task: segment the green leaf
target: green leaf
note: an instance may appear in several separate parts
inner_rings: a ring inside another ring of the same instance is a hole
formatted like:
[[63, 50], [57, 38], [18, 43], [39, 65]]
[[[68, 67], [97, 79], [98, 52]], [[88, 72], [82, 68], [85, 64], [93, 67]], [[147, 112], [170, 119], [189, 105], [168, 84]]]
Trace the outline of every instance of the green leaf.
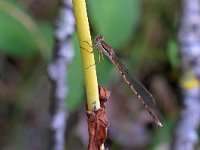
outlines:
[[174, 68], [174, 69], [179, 67], [179, 62], [178, 53], [178, 49], [177, 42], [176, 42], [172, 40], [171, 39], [168, 43], [167, 51], [167, 55], [172, 68]]
[[112, 81], [111, 76], [111, 70], [113, 66], [111, 62], [106, 58], [105, 60], [101, 60], [96, 66], [98, 78], [98, 82], [100, 86], [101, 85], [103, 87], [107, 87], [110, 83]]
[[35, 51], [37, 47], [36, 46], [27, 31], [23, 29], [23, 28], [18, 22], [14, 20], [9, 16], [5, 14], [2, 12], [0, 12], [0, 21], [1, 19], [0, 26], [0, 50], [8, 55], [16, 56], [20, 56], [24, 57], [32, 55]]
[[13, 3], [11, 3], [8, 1], [1, 0], [0, 3], [0, 52], [2, 52], [10, 56], [27, 58], [31, 56], [39, 51], [41, 54], [45, 59], [49, 59], [49, 58], [52, 48], [53, 43], [52, 36], [53, 38], [52, 29], [48, 24], [41, 23], [43, 24], [38, 24], [33, 20], [32, 19], [28, 13], [23, 10]]
[[83, 92], [84, 86], [83, 81], [84, 81], [83, 77], [82, 62], [81, 56], [80, 49], [77, 36], [76, 34], [73, 39], [74, 45], [75, 54], [73, 60], [70, 65], [68, 69], [68, 75], [67, 79], [69, 88], [69, 92], [67, 98], [66, 96], [67, 106], [68, 110], [72, 112], [78, 109], [80, 105], [83, 101], [85, 97], [83, 97]]
[[89, 0], [88, 2], [87, 0], [89, 10], [90, 20], [91, 24], [94, 25], [95, 31], [96, 31], [104, 36], [105, 36], [106, 40], [113, 47], [120, 47], [127, 42], [134, 33], [138, 20], [140, 11], [139, 10], [139, 4], [138, 0], [124, 0], [126, 1], [120, 0]]
[[44, 41], [46, 44], [46, 48], [47, 48], [44, 52], [44, 56], [45, 54], [44, 58], [47, 60], [51, 60], [51, 59], [53, 55], [54, 44], [55, 44], [54, 32], [52, 24], [45, 22], [38, 22], [37, 25], [39, 31], [42, 37], [41, 38], [46, 41]]

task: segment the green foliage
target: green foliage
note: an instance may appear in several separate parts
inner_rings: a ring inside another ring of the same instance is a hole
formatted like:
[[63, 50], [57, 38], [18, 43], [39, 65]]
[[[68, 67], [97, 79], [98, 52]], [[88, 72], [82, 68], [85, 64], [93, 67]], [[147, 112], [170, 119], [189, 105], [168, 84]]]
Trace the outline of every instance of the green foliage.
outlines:
[[112, 66], [111, 62], [106, 58], [106, 57], [105, 55], [103, 60], [102, 58], [99, 63], [99, 56], [100, 54], [96, 51], [95, 50], [95, 54], [96, 68], [97, 72], [98, 82], [101, 86], [106, 87], [108, 86], [111, 80], [109, 79], [110, 73]]
[[83, 93], [84, 88], [83, 80], [84, 82], [83, 75], [82, 64], [80, 52], [80, 49], [77, 36], [76, 37], [76, 33], [73, 39], [75, 54], [73, 60], [70, 65], [68, 69], [68, 76], [67, 78], [69, 90], [68, 96], [66, 97], [67, 103], [67, 107], [69, 111], [74, 111], [78, 109], [81, 103], [82, 102], [84, 101], [83, 96], [84, 98]]
[[94, 28], [97, 33], [102, 35], [105, 36], [106, 40], [107, 41], [114, 47], [120, 47], [126, 43], [134, 33], [136, 26], [138, 22], [139, 14], [139, 4], [138, 0], [125, 0], [127, 1], [119, 0], [91, 0], [87, 1], [91, 18], [90, 19], [92, 25], [94, 25]]
[[170, 143], [171, 141], [172, 130], [173, 130], [175, 123], [173, 119], [169, 117], [167, 118], [165, 118], [164, 122], [163, 127], [158, 129], [158, 128], [155, 129], [155, 133], [153, 139], [152, 137], [153, 144], [152, 142], [151, 148], [148, 149], [154, 150], [158, 145], [158, 144], [163, 143]]
[[[139, 6], [139, 1], [137, 0], [128, 0], [124, 1], [120, 0], [100, 0], [102, 1], [96, 0], [89, 0], [91, 1], [87, 1], [89, 12], [89, 16], [90, 16], [89, 20], [91, 25], [93, 25], [93, 27], [96, 33], [101, 34], [106, 37], [105, 38], [105, 39], [108, 43], [110, 45], [114, 48], [116, 48], [123, 47], [129, 40], [134, 33], [136, 29], [136, 25], [137, 25], [140, 13]], [[105, 87], [109, 84], [111, 76], [111, 70], [112, 66], [111, 62], [107, 61], [106, 62], [107, 58], [104, 59], [106, 60], [101, 60], [101, 62], [96, 65], [98, 77], [98, 83]], [[96, 57], [96, 61], [98, 62], [98, 57]]]
[[49, 60], [50, 57], [53, 44], [53, 38], [52, 29], [50, 25], [46, 23], [37, 23], [32, 19], [28, 13], [20, 8], [23, 6], [17, 7], [20, 5], [15, 5], [14, 3], [10, 3], [6, 1], [1, 1], [0, 4], [0, 51], [12, 57], [25, 58], [30, 57], [39, 52], [41, 53], [41, 54], [44, 58]]
[[178, 46], [176, 41], [172, 40], [171, 39], [168, 43], [167, 52], [167, 54], [171, 67], [174, 68], [174, 69], [179, 67], [179, 63], [178, 52]]

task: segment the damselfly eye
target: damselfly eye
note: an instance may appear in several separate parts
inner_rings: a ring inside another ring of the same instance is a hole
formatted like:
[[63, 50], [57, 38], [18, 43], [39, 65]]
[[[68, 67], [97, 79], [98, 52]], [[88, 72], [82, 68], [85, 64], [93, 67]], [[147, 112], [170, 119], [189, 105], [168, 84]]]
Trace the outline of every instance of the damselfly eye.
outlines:
[[96, 37], [96, 41], [102, 42], [103, 40], [104, 42], [104, 37], [101, 35], [100, 35]]

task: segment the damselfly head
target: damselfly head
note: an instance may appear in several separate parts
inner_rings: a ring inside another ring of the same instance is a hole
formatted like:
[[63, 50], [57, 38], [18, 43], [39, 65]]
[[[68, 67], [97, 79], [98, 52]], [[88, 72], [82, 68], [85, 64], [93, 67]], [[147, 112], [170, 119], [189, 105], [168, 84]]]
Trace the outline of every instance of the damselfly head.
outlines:
[[96, 38], [96, 42], [100, 42], [104, 41], [104, 37], [102, 35], [98, 35]]

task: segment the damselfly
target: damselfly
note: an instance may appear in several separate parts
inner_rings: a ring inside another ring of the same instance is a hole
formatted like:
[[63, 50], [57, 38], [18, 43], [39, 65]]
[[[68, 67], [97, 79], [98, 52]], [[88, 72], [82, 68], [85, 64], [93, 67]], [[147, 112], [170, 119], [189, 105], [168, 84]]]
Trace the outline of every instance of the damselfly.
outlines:
[[130, 75], [126, 67], [119, 59], [115, 54], [115, 53], [111, 47], [104, 41], [104, 37], [101, 35], [100, 35], [96, 37], [96, 42], [95, 46], [99, 51], [102, 55], [102, 53], [106, 55], [114, 65], [122, 76], [123, 78], [130, 87], [134, 93], [135, 93], [138, 98], [142, 103], [152, 118], [153, 118], [157, 125], [158, 125], [162, 127], [162, 124], [159, 120], [153, 113], [149, 107], [153, 106], [151, 105], [156, 103], [152, 95], [137, 79]]

